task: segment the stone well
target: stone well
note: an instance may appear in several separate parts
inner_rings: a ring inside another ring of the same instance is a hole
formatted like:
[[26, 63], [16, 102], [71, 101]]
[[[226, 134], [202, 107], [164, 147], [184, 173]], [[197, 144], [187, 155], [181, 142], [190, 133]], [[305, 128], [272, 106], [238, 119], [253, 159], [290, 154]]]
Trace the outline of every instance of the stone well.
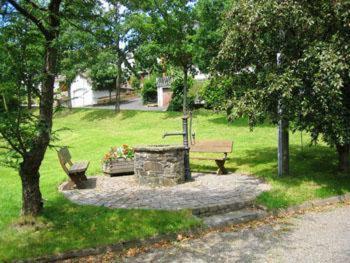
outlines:
[[184, 152], [185, 150], [183, 146], [171, 145], [152, 145], [148, 146], [143, 146], [135, 147], [134, 168], [136, 180], [142, 185], [165, 186], [171, 186], [185, 182], [184, 161]]

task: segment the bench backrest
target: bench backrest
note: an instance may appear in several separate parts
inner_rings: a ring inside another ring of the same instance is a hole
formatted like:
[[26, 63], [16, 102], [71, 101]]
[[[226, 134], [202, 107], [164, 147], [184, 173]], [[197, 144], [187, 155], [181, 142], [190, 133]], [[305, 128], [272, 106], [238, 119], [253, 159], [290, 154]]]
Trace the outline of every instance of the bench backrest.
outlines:
[[66, 173], [68, 176], [69, 172], [68, 169], [66, 165], [69, 164], [71, 167], [73, 164], [71, 160], [71, 156], [67, 147], [62, 147], [58, 152], [58, 157], [61, 165], [63, 169]]
[[232, 146], [233, 142], [232, 141], [224, 140], [219, 140], [217, 141], [199, 141], [197, 142], [193, 145], [191, 145], [190, 151], [194, 152], [198, 152], [217, 153], [231, 153], [232, 151]]

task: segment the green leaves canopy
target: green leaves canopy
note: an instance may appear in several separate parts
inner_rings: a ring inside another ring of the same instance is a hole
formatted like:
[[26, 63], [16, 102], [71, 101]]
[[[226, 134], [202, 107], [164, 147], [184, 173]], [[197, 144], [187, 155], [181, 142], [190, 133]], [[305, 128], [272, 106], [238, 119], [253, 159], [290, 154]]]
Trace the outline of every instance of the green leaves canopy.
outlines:
[[[251, 126], [268, 117], [273, 121], [277, 121], [281, 117], [286, 118], [293, 121], [294, 129], [306, 130], [310, 132], [315, 141], [321, 135], [331, 145], [342, 145], [350, 143], [350, 91], [349, 26], [349, 1], [319, 1], [315, 2], [286, 0], [282, 1], [258, 1], [238, 0], [233, 5], [226, 22], [225, 29], [226, 37], [216, 63], [217, 72], [229, 76], [245, 74], [250, 81], [244, 85], [244, 95], [234, 102], [239, 114], [248, 114]], [[277, 116], [277, 102], [280, 98], [284, 107], [284, 116]], [[277, 52], [282, 53], [282, 64], [277, 68], [276, 57]], [[240, 89], [242, 85], [235, 85], [232, 89]]]

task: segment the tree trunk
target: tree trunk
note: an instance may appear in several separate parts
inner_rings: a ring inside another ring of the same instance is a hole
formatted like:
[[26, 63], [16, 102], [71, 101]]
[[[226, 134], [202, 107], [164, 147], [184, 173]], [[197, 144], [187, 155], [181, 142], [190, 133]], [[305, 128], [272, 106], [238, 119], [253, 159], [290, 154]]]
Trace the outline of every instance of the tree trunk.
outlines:
[[339, 162], [338, 166], [340, 172], [349, 173], [350, 173], [350, 144], [347, 144], [343, 145], [338, 145], [336, 146], [338, 154]]
[[67, 106], [70, 111], [72, 108], [72, 103], [71, 88], [72, 82], [69, 81], [67, 84], [67, 89], [68, 97]]
[[32, 85], [30, 82], [27, 87], [27, 104], [28, 104], [27, 106], [29, 110], [32, 109]]
[[[116, 97], [115, 112], [118, 113], [120, 112], [120, 98], [122, 79], [122, 55], [120, 49], [120, 37], [118, 33], [116, 41], [117, 47], [116, 46], [117, 58], [117, 67], [116, 86]], [[116, 16], [117, 22], [119, 19], [119, 14], [120, 13], [116, 12]], [[119, 5], [117, 4], [115, 5], [117, 11], [119, 9]]]
[[22, 215], [30, 215], [34, 216], [38, 215], [41, 211], [43, 207], [42, 196], [40, 190], [39, 180], [40, 176], [37, 167], [39, 166], [25, 160], [24, 160], [20, 167], [20, 175], [22, 183]]
[[289, 173], [289, 124], [288, 120], [284, 119], [279, 120], [278, 135], [278, 175], [281, 176], [288, 175]]
[[8, 108], [7, 104], [6, 97], [3, 93], [2, 95], [4, 108], [5, 112], [8, 112]]
[[39, 175], [39, 170], [41, 163], [44, 158], [46, 150], [50, 142], [52, 126], [53, 110], [53, 103], [55, 70], [57, 62], [57, 49], [54, 45], [52, 40], [46, 40], [45, 55], [45, 61], [44, 78], [41, 92], [39, 118], [39, 128], [37, 137], [30, 150], [26, 154], [20, 168], [20, 175], [22, 182], [22, 197], [23, 201], [22, 210], [22, 214], [35, 216], [39, 214], [43, 207], [39, 183], [40, 173]]
[[186, 66], [184, 67], [183, 68], [183, 72], [184, 76], [183, 83], [184, 86], [183, 91], [183, 115], [186, 116], [187, 114], [187, 98], [188, 82], [188, 70]]
[[25, 215], [38, 215], [42, 209], [43, 205], [40, 191], [39, 180], [40, 176], [39, 171], [40, 167], [51, 138], [53, 112], [54, 90], [54, 84], [56, 73], [57, 59], [58, 49], [56, 41], [59, 35], [60, 17], [59, 11], [61, 3], [61, 0], [50, 0], [48, 7], [48, 28], [45, 28], [41, 21], [31, 15], [14, 1], [11, 1], [12, 5], [25, 16], [34, 21], [45, 37], [45, 62], [43, 72], [43, 80], [42, 84], [39, 108], [38, 133], [29, 151], [27, 151], [23, 157], [23, 161], [20, 168], [20, 175], [22, 180], [23, 194], [23, 206], [22, 213]]
[[121, 85], [121, 69], [122, 71], [121, 64], [121, 60], [119, 55], [118, 62], [118, 69], [116, 81], [116, 97], [115, 112], [118, 113], [120, 112], [120, 103]]

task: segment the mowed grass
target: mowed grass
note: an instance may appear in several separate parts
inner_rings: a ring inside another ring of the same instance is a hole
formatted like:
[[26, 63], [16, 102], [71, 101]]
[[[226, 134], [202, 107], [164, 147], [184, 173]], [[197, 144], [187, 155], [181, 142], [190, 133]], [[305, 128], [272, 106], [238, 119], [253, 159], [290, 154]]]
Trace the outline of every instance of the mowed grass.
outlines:
[[[0, 261], [58, 253], [63, 251], [107, 244], [138, 238], [143, 238], [162, 233], [174, 232], [198, 226], [200, 222], [193, 218], [188, 211], [175, 212], [115, 209], [89, 206], [78, 206], [66, 200], [57, 190], [58, 185], [67, 179], [58, 162], [56, 153], [53, 149], [48, 151], [41, 169], [41, 187], [45, 203], [45, 209], [37, 224], [31, 227], [18, 227], [21, 202], [21, 187], [17, 172], [11, 169], [0, 167]], [[300, 140], [300, 133], [292, 134], [290, 138], [291, 150], [291, 175], [284, 178], [277, 178], [277, 128], [267, 124], [257, 127], [251, 132], [245, 119], [237, 120], [232, 124], [228, 124], [224, 115], [200, 110], [194, 114], [194, 128], [197, 140], [206, 139], [229, 139], [234, 141], [234, 149], [226, 166], [230, 171], [257, 175], [272, 184], [272, 190], [259, 196], [257, 201], [270, 208], [279, 208], [301, 203], [308, 200], [350, 192], [350, 178], [337, 175], [335, 151], [322, 144], [310, 147], [308, 135], [303, 134], [303, 149]], [[54, 129], [70, 128], [59, 133], [60, 141], [54, 142], [58, 145], [68, 145], [74, 160], [84, 159], [92, 161], [87, 175], [101, 174], [101, 157], [111, 146], [125, 144], [133, 146], [141, 144], [156, 144], [181, 143], [181, 137], [169, 137], [162, 140], [162, 134], [166, 131], [181, 131], [181, 113], [125, 111], [116, 116], [112, 110], [82, 110], [64, 111], [55, 115]], [[196, 161], [191, 162], [192, 171], [216, 171], [214, 161]]]

